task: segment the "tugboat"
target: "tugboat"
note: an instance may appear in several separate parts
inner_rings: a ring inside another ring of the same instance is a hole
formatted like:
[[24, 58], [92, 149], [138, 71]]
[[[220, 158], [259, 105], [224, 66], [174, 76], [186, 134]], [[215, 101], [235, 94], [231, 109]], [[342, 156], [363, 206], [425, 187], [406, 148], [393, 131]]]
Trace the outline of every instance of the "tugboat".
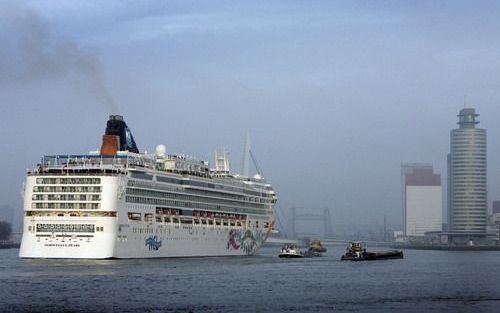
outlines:
[[326, 247], [322, 246], [320, 240], [312, 240], [310, 244], [309, 249], [310, 252], [319, 253], [324, 253], [327, 251]]
[[341, 260], [351, 260], [355, 261], [356, 260], [361, 260], [363, 251], [362, 250], [361, 246], [361, 242], [350, 242], [347, 247], [344, 255], [342, 255]]
[[349, 243], [346, 249], [346, 253], [341, 257], [341, 260], [362, 261], [368, 260], [391, 259], [396, 259], [403, 258], [403, 252], [399, 250], [380, 251], [372, 252], [367, 252], [365, 248], [363, 248], [361, 242], [354, 241]]
[[304, 258], [305, 257], [321, 257], [322, 255], [322, 253], [311, 250], [311, 248], [308, 248], [310, 249], [303, 253]]
[[281, 248], [281, 252], [279, 254], [279, 258], [300, 258], [304, 257], [304, 255], [295, 245], [291, 244], [286, 244]]

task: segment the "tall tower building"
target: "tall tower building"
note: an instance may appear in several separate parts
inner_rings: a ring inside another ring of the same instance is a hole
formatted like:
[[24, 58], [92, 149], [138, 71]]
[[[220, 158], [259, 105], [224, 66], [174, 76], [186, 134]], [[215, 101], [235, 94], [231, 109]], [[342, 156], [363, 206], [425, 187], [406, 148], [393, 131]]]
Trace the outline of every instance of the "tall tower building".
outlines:
[[404, 237], [420, 237], [424, 236], [426, 232], [442, 230], [442, 197], [441, 176], [434, 173], [432, 165], [422, 164], [403, 164], [402, 169], [403, 213]]
[[486, 130], [475, 126], [480, 122], [476, 120], [478, 116], [473, 108], [464, 108], [459, 113], [459, 128], [451, 131], [450, 153], [448, 157], [448, 202], [448, 214], [450, 231], [454, 239], [462, 238], [468, 240], [474, 237], [481, 237], [486, 235], [487, 229], [487, 153]]

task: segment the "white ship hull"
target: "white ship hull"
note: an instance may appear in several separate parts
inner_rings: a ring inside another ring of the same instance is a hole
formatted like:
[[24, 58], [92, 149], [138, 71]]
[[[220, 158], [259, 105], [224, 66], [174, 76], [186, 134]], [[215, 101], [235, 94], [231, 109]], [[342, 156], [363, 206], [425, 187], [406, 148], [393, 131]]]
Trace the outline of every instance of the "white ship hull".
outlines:
[[[182, 221], [179, 215], [161, 216], [153, 214], [157, 206], [153, 205], [129, 203], [125, 201], [125, 190], [129, 179], [124, 176], [99, 176], [101, 188], [100, 209], [92, 211], [88, 210], [76, 214], [72, 210], [61, 211], [33, 210], [33, 190], [37, 190], [36, 176], [27, 178], [25, 197], [25, 210], [30, 215], [24, 217], [24, 229], [19, 256], [23, 258], [72, 258], [95, 259], [120, 258], [146, 258], [224, 256], [252, 255], [256, 253], [271, 231], [273, 215], [247, 215], [245, 221], [226, 218], [205, 217], [191, 218], [190, 222]], [[146, 222], [143, 218], [139, 221], [130, 220], [128, 214], [131, 210], [142, 216], [150, 214], [151, 220]], [[86, 231], [78, 231], [76, 224], [87, 227]], [[265, 229], [264, 224], [271, 225]]]
[[[182, 226], [165, 225], [161, 227], [149, 227], [154, 235], [135, 234], [125, 235], [130, 232], [122, 232], [122, 236], [115, 233], [101, 233], [92, 238], [86, 239], [56, 236], [52, 237], [37, 238], [34, 233], [24, 232], [19, 256], [23, 258], [73, 258], [96, 259], [119, 258], [153, 258], [178, 257], [225, 256], [252, 255], [256, 253], [264, 240], [264, 234], [260, 233], [258, 240], [247, 239], [247, 243], [238, 241], [234, 247], [230, 241], [230, 231], [236, 232], [239, 230], [228, 228], [224, 229], [206, 228], [201, 227], [195, 230], [182, 229]], [[159, 244], [157, 248], [149, 243], [149, 241]]]

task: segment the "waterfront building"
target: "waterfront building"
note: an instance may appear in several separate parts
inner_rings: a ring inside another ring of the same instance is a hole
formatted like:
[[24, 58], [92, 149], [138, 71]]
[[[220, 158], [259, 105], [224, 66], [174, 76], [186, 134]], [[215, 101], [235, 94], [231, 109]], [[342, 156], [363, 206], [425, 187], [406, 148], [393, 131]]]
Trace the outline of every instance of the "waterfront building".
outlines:
[[450, 145], [450, 152], [448, 156], [448, 215], [450, 230], [450, 234], [455, 242], [468, 241], [485, 237], [487, 233], [487, 151], [486, 130], [475, 126], [479, 123], [477, 119], [478, 115], [473, 108], [465, 108], [459, 111], [459, 128], [451, 130]]
[[434, 232], [442, 230], [442, 198], [441, 175], [434, 173], [432, 165], [424, 164], [402, 164], [403, 215], [404, 235], [406, 238], [411, 237], [423, 237], [426, 232]]
[[495, 214], [499, 214], [500, 216], [500, 201], [498, 200], [492, 202], [492, 213]]
[[495, 239], [497, 242], [500, 241], [500, 201], [496, 200], [498, 201], [493, 201], [492, 206], [491, 224], [493, 227], [495, 235]]

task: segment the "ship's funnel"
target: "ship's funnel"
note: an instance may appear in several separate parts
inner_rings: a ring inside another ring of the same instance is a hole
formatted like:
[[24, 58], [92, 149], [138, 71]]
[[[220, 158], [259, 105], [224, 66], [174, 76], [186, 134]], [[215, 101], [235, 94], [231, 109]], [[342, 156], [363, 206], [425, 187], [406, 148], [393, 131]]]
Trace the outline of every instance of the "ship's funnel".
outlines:
[[109, 118], [103, 139], [103, 143], [101, 147], [101, 154], [106, 155], [114, 155], [118, 151], [128, 151], [136, 153], [140, 153], [130, 130], [127, 126], [123, 119], [122, 115], [110, 115]]
[[112, 135], [103, 135], [103, 139], [101, 149], [101, 154], [104, 155], [116, 155], [117, 152], [119, 148], [120, 143], [119, 142], [120, 140], [118, 136]]

